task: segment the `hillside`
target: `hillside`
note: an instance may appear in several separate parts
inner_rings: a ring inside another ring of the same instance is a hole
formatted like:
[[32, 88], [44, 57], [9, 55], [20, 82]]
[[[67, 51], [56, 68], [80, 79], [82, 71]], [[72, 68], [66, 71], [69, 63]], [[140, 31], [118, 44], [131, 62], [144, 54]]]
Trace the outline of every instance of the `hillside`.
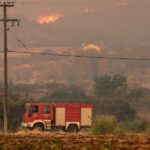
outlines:
[[[150, 88], [150, 80], [149, 75], [150, 71], [149, 66], [149, 62], [139, 61], [110, 60], [96, 59], [81, 58], [63, 57], [47, 56], [27, 54], [15, 53], [9, 53], [9, 65], [8, 69], [9, 71], [9, 81], [13, 81], [15, 83], [38, 83], [55, 82], [67, 84], [71, 84], [75, 83], [83, 86], [88, 85], [92, 85], [92, 79], [96, 76], [103, 74], [125, 74], [128, 78], [130, 85], [138, 86], [137, 85], [146, 87]], [[101, 43], [99, 44], [95, 44], [83, 45], [80, 47], [72, 48], [74, 47], [57, 47], [39, 48], [35, 48], [27, 50], [26, 51], [51, 53], [66, 54], [96, 56], [101, 56], [124, 57], [136, 58], [140, 57], [145, 58], [149, 56], [148, 48], [144, 48], [124, 49], [125, 50], [116, 49], [114, 50]], [[0, 79], [3, 80], [3, 62], [4, 61], [0, 61]], [[4, 56], [0, 55], [1, 60]], [[19, 51], [23, 51], [20, 48]]]

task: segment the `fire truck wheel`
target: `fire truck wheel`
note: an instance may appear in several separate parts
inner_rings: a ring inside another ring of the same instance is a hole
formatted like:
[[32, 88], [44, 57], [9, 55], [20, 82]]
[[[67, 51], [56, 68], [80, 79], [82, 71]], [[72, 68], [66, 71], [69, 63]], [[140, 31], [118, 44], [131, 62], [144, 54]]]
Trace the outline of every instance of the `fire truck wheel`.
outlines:
[[44, 131], [44, 127], [43, 124], [38, 123], [40, 124], [35, 124], [34, 126], [34, 130], [43, 131]]
[[74, 124], [70, 125], [69, 126], [67, 129], [67, 132], [78, 132], [79, 130], [78, 126]]

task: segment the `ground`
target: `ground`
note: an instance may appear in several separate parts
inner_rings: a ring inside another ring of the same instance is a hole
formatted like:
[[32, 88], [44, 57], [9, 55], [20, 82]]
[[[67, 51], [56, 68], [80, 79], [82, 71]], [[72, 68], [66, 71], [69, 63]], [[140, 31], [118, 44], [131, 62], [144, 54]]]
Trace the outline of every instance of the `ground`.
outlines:
[[102, 135], [96, 136], [91, 134], [83, 133], [74, 134], [64, 133], [33, 133], [17, 132], [19, 133], [5, 135], [5, 137], [2, 133], [0, 136], [0, 150], [150, 150], [150, 135], [142, 134], [130, 134], [121, 136], [107, 135]]

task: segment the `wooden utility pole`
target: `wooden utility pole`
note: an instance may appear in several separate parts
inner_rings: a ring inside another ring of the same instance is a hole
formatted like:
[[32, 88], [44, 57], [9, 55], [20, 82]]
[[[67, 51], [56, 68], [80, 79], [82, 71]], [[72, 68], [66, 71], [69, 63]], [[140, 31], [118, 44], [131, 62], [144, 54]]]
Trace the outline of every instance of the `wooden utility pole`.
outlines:
[[7, 23], [9, 22], [13, 23], [12, 24], [13, 27], [16, 21], [18, 26], [20, 21], [21, 20], [15, 19], [8, 19], [7, 16], [7, 8], [10, 7], [14, 7], [14, 2], [0, 2], [0, 7], [3, 7], [3, 19], [0, 19], [0, 22], [1, 20], [4, 24], [4, 93], [3, 104], [3, 108], [4, 112], [3, 113], [4, 123], [3, 121], [4, 125], [3, 123], [4, 134], [7, 134], [8, 132], [8, 82], [7, 67], [7, 54], [8, 50], [7, 45], [7, 32], [8, 28], [7, 27]]

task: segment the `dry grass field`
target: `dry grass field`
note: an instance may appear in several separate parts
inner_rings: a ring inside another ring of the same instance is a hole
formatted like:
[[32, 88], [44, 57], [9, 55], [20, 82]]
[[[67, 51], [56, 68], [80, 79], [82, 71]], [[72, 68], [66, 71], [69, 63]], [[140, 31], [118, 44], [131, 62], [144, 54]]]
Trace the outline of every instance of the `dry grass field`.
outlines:
[[150, 150], [150, 135], [140, 134], [134, 134], [126, 135], [118, 137], [113, 135], [103, 135], [97, 136], [89, 134], [83, 133], [74, 134], [64, 133], [47, 133], [31, 132], [27, 133], [23, 131], [20, 131], [14, 134], [10, 134], [5, 136], [2, 133], [0, 136], [0, 150]]

